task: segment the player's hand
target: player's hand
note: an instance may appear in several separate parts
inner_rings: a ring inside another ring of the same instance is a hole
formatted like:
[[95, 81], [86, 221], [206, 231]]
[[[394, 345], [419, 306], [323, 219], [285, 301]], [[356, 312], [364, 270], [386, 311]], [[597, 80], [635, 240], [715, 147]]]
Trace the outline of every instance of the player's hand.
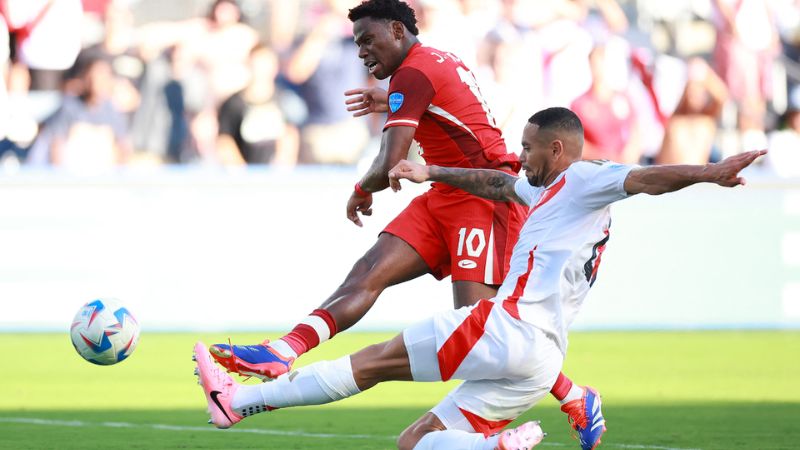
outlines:
[[361, 228], [363, 225], [359, 217], [359, 213], [365, 216], [372, 216], [372, 211], [371, 207], [373, 200], [372, 194], [365, 196], [361, 196], [355, 192], [353, 192], [347, 204], [347, 218]]
[[400, 179], [406, 179], [416, 183], [421, 183], [429, 180], [429, 168], [426, 166], [406, 160], [401, 160], [388, 172], [390, 186], [395, 193], [401, 189]]
[[345, 91], [344, 95], [348, 96], [345, 102], [347, 106], [347, 111], [353, 112], [353, 117], [358, 117], [373, 113], [383, 113], [388, 111], [388, 95], [387, 91], [376, 87], [370, 88], [358, 88]]
[[721, 162], [709, 165], [713, 182], [721, 186], [728, 187], [733, 187], [746, 184], [745, 178], [739, 176], [739, 172], [753, 163], [757, 158], [766, 154], [768, 150], [758, 150], [746, 152], [733, 156], [727, 158]]

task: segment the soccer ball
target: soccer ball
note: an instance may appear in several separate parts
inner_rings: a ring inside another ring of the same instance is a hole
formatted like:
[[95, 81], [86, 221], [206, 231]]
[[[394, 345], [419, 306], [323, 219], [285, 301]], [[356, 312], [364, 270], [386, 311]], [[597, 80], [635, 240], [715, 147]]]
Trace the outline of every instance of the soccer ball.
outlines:
[[73, 319], [70, 331], [72, 343], [78, 354], [89, 362], [99, 365], [112, 365], [124, 360], [134, 351], [138, 342], [140, 331], [139, 324], [130, 312], [116, 299], [97, 299], [82, 306]]

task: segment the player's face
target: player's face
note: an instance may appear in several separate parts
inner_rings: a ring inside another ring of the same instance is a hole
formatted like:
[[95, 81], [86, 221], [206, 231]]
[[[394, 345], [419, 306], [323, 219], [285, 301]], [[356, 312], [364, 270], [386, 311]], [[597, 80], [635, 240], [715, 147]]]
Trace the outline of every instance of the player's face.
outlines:
[[399, 67], [403, 59], [403, 25], [399, 22], [364, 17], [354, 22], [354, 38], [359, 50], [358, 56], [362, 59], [370, 74], [379, 79], [384, 79], [388, 77]]
[[539, 125], [528, 123], [523, 130], [522, 143], [522, 150], [520, 156], [520, 161], [526, 177], [531, 185], [538, 187], [543, 186], [545, 179], [551, 170], [552, 164], [550, 147], [547, 142], [538, 135]]

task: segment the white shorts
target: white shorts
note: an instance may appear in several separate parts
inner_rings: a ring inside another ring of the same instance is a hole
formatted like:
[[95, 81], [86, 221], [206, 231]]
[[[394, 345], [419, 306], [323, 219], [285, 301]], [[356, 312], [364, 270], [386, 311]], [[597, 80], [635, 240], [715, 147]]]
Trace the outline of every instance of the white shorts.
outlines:
[[449, 428], [457, 428], [461, 416], [465, 416], [476, 431], [491, 435], [534, 405], [549, 392], [563, 365], [563, 356], [554, 340], [549, 338], [539, 329], [508, 314], [501, 304], [487, 300], [481, 300], [476, 305], [442, 313], [406, 329], [403, 333], [404, 341], [409, 357], [412, 375], [415, 381], [439, 381], [453, 379], [465, 380], [431, 411]]

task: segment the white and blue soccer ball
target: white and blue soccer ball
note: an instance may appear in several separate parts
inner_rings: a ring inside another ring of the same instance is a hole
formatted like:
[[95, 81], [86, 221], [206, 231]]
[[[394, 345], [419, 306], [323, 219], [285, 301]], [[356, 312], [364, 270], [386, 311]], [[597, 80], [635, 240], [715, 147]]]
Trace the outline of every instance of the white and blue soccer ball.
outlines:
[[82, 306], [73, 320], [70, 331], [72, 343], [79, 355], [89, 362], [99, 365], [111, 365], [122, 361], [132, 354], [138, 343], [140, 332], [140, 326], [130, 311], [115, 299], [97, 299]]

